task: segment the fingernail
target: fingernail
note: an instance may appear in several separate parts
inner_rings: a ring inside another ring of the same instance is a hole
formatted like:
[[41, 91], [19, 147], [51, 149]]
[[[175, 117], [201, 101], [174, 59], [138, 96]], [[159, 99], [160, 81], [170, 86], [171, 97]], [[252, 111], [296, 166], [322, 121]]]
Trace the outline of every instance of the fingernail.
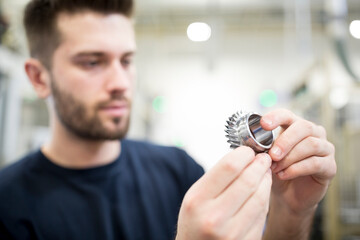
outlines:
[[271, 163], [272, 159], [271, 158], [268, 154], [261, 154], [261, 157], [266, 161], [270, 163]]
[[277, 169], [276, 168], [278, 164], [275, 162], [273, 162], [271, 166], [271, 170]]
[[282, 151], [281, 153], [281, 149], [277, 146], [275, 146], [277, 145], [273, 146], [271, 150], [272, 154], [278, 157], [281, 157]]

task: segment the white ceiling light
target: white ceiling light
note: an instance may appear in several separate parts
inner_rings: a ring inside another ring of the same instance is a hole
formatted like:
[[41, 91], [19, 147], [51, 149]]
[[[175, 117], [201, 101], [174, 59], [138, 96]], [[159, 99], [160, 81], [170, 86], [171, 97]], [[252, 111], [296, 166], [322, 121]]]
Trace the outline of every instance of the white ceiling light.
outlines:
[[188, 38], [192, 41], [199, 42], [207, 41], [210, 38], [211, 34], [211, 29], [209, 25], [205, 23], [201, 22], [194, 22], [189, 25], [187, 29], [187, 34]]
[[351, 34], [354, 38], [360, 39], [360, 20], [353, 20], [350, 25], [349, 28], [349, 30]]

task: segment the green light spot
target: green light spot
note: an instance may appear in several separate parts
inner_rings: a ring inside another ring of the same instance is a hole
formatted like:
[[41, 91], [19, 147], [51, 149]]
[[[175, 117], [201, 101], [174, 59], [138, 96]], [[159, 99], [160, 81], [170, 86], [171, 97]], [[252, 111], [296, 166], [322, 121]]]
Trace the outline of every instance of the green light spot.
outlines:
[[157, 96], [153, 101], [152, 105], [154, 110], [159, 113], [164, 113], [165, 111], [166, 100], [165, 97], [161, 96]]
[[270, 107], [274, 106], [277, 102], [277, 94], [272, 90], [264, 90], [260, 95], [260, 104], [265, 107]]
[[181, 147], [179, 148], [184, 147], [185, 144], [184, 143], [181, 139], [174, 139], [173, 142], [176, 147]]

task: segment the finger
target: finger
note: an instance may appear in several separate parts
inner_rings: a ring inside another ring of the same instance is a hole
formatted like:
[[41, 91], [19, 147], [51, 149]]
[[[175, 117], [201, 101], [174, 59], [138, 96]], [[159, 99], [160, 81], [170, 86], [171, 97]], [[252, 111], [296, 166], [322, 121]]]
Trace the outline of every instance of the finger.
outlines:
[[255, 159], [255, 154], [253, 150], [248, 147], [242, 146], [232, 151], [226, 155], [211, 169], [201, 178], [195, 183], [191, 189], [198, 197], [198, 198], [205, 199], [215, 198], [217, 196], [226, 189], [228, 185], [235, 180], [247, 165]]
[[253, 162], [251, 162], [236, 180], [231, 183], [225, 191], [220, 194], [214, 202], [214, 208], [224, 213], [224, 218], [228, 218], [234, 215], [238, 210], [254, 192], [256, 192], [263, 178], [266, 173], [270, 168], [272, 160], [268, 154], [262, 153], [264, 154], [258, 154]]
[[321, 139], [327, 139], [327, 135], [326, 130], [323, 126], [319, 125], [317, 125], [319, 133]]
[[298, 120], [290, 126], [275, 140], [274, 144], [269, 153], [274, 161], [278, 161], [284, 158], [293, 148], [297, 144], [307, 137], [311, 136], [316, 137], [320, 137], [323, 132], [321, 128], [310, 122], [305, 120]]
[[239, 236], [236, 238], [231, 239], [242, 239], [247, 233], [251, 231], [251, 229], [258, 218], [268, 212], [270, 195], [272, 182], [272, 177], [271, 172], [269, 169], [264, 176], [257, 190], [245, 203], [238, 211], [234, 217], [230, 219], [228, 226], [228, 231], [234, 236]]
[[260, 123], [262, 127], [266, 130], [272, 130], [280, 126], [286, 128], [292, 124], [297, 120], [298, 120], [298, 117], [290, 111], [285, 109], [277, 109], [275, 110], [270, 112], [264, 115], [261, 119]]
[[244, 238], [241, 239], [246, 240], [262, 239], [263, 234], [265, 229], [265, 225], [266, 219], [268, 212], [266, 212], [264, 211], [258, 218], [254, 223], [252, 229], [248, 232]]
[[277, 173], [277, 176], [282, 180], [290, 180], [298, 177], [305, 176], [310, 176], [320, 184], [326, 184], [329, 179], [333, 178], [336, 172], [336, 165], [333, 156], [323, 157], [312, 156], [303, 161], [300, 161]]
[[285, 158], [278, 162], [273, 162], [271, 168], [273, 173], [277, 173], [282, 170], [297, 162], [301, 161], [310, 157], [315, 156], [324, 157], [331, 154], [332, 149], [332, 145], [328, 142], [322, 139], [314, 137], [307, 137], [295, 146], [288, 154]]

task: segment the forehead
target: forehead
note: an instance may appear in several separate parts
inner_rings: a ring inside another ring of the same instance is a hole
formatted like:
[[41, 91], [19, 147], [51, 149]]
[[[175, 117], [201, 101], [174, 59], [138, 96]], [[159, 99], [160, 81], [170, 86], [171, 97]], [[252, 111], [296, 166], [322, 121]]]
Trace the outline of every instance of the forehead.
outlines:
[[101, 14], [88, 11], [72, 14], [62, 13], [57, 17], [57, 27], [61, 38], [61, 42], [59, 47], [74, 51], [80, 51], [95, 50], [99, 48], [106, 49], [113, 51], [134, 51], [135, 47], [135, 38], [132, 20], [122, 14]]

